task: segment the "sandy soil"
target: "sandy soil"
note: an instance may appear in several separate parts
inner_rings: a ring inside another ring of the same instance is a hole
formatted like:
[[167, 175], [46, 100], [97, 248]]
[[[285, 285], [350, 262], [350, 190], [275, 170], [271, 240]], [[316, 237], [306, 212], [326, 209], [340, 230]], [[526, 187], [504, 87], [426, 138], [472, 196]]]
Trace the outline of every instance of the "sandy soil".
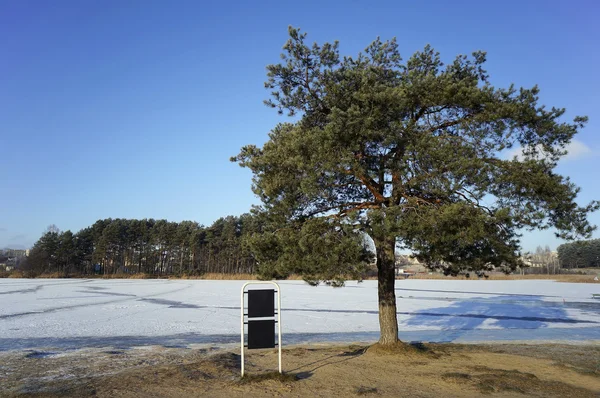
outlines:
[[297, 397], [316, 396], [320, 397], [343, 396], [469, 397], [485, 394], [500, 397], [536, 396], [541, 397], [600, 397], [600, 345], [538, 345], [504, 344], [475, 345], [427, 344], [415, 346], [402, 346], [385, 350], [377, 346], [357, 345], [343, 346], [319, 345], [285, 348], [283, 354], [285, 375], [280, 377], [277, 372], [277, 355], [275, 350], [248, 351], [246, 365], [249, 377], [239, 378], [240, 361], [239, 350], [207, 347], [189, 349], [157, 347], [147, 347], [125, 351], [89, 349], [57, 353], [36, 351], [0, 353], [0, 396], [71, 397], [175, 397], [208, 396], [214, 397], [281, 396]]

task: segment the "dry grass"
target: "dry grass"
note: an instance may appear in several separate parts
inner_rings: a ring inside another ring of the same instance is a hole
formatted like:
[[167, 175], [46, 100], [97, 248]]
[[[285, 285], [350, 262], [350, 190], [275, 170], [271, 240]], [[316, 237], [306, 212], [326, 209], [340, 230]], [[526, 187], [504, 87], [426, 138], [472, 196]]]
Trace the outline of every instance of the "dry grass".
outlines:
[[137, 273], [135, 274], [131, 274], [127, 276], [130, 279], [147, 279], [152, 277], [153, 276], [145, 273]]
[[25, 278], [25, 277], [22, 271], [18, 271], [12, 271], [8, 276], [8, 278]]
[[580, 283], [598, 283], [598, 281], [594, 281], [595, 275], [568, 275], [559, 274], [555, 275], [499, 275], [496, 277], [490, 277], [490, 279], [501, 280], [555, 280], [559, 282]]
[[254, 275], [245, 273], [237, 274], [215, 273], [207, 273], [202, 275], [192, 276], [172, 276], [168, 279], [188, 279], [211, 280], [256, 280], [258, 276]]
[[[209, 273], [198, 275], [158, 275], [143, 273], [139, 273], [127, 274], [123, 273], [100, 275], [83, 275], [73, 274], [67, 275], [58, 272], [50, 273], [45, 273], [38, 275], [31, 275], [26, 272], [18, 270], [14, 270], [9, 272], [0, 272], [0, 278], [31, 278], [31, 277], [52, 279], [59, 278], [87, 278], [110, 279], [168, 279], [201, 280], [255, 280], [259, 279], [257, 275], [245, 273], [240, 274], [218, 273]], [[595, 274], [582, 275], [566, 274], [544, 275], [546, 274], [526, 275], [522, 275], [516, 274], [506, 275], [502, 273], [493, 273], [488, 275], [488, 280], [555, 280], [559, 282], [578, 283], [593, 283], [600, 284], [600, 281], [594, 281]], [[431, 280], [484, 280], [473, 274], [468, 278], [464, 275], [454, 276], [446, 276], [440, 273], [419, 273], [408, 278], [408, 279]], [[304, 280], [301, 275], [293, 274], [285, 278], [288, 280]], [[366, 276], [362, 280], [376, 280], [377, 278], [373, 276]], [[399, 281], [404, 280], [404, 277], [397, 277]]]
[[[257, 275], [245, 273], [238, 274], [220, 273], [207, 273], [200, 275], [191, 275], [173, 276], [169, 276], [169, 279], [180, 279], [203, 280], [257, 280], [259, 279]], [[300, 275], [292, 274], [285, 279], [288, 280], [303, 280], [303, 277]]]
[[32, 396], [41, 397], [159, 397], [176, 398], [203, 396], [214, 398], [338, 396], [417, 397], [480, 397], [486, 393], [499, 398], [523, 396], [550, 397], [597, 397], [600, 392], [600, 379], [597, 372], [600, 347], [593, 345], [584, 346], [500, 344], [495, 345], [424, 344], [419, 347], [399, 344], [391, 348], [361, 345], [299, 346], [284, 349], [284, 375], [277, 374], [277, 350], [258, 350], [249, 352], [246, 361], [247, 377], [239, 378], [241, 361], [238, 350], [227, 351], [211, 348], [187, 349], [154, 346], [143, 350], [109, 350], [105, 348], [61, 353], [31, 353], [16, 351], [0, 353], [4, 379], [0, 386], [0, 395], [8, 397]]
[[270, 380], [273, 380], [282, 383], [297, 381], [298, 379], [297, 375], [292, 373], [281, 373], [273, 371], [271, 372], [254, 374], [252, 375], [247, 374], [239, 380], [239, 384], [243, 385], [253, 383], [258, 383]]
[[[111, 279], [154, 279], [161, 278], [161, 276], [144, 273], [136, 273], [132, 274], [120, 273], [115, 274], [111, 274], [91, 275], [79, 276], [82, 277], [88, 278]], [[164, 275], [162, 278], [166, 278]]]
[[43, 273], [38, 276], [37, 277], [37, 278], [52, 279], [64, 278], [67, 277], [64, 273], [54, 272], [52, 273]]
[[[595, 275], [567, 275], [563, 274], [547, 275], [540, 274], [536, 275], [521, 275], [513, 274], [509, 275], [501, 274], [492, 274], [488, 276], [488, 280], [555, 280], [559, 282], [578, 283], [600, 283], [599, 281], [594, 281]], [[417, 274], [409, 277], [409, 279], [420, 279], [443, 280], [482, 280], [474, 276], [467, 278], [463, 275], [460, 275], [455, 277], [442, 275], [444, 274], [435, 273], [429, 274], [426, 273], [422, 274]]]

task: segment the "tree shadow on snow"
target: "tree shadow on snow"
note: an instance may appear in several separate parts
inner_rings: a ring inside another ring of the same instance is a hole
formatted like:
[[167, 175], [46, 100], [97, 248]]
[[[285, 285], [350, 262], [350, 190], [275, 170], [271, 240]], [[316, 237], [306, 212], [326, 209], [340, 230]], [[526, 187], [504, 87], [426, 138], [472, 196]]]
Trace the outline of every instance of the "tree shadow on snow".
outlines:
[[[599, 325], [600, 322], [570, 318], [567, 313], [567, 309], [577, 307], [557, 302], [547, 302], [536, 296], [527, 296], [501, 295], [503, 296], [481, 298], [465, 299], [455, 302], [449, 306], [433, 308], [412, 312], [399, 311], [398, 315], [409, 315], [408, 319], [401, 321], [401, 326], [416, 327], [426, 327], [438, 328], [446, 332], [448, 341], [456, 340], [465, 332], [481, 328], [481, 327], [498, 329], [539, 329], [554, 326], [591, 324], [588, 326]], [[399, 310], [403, 307], [399, 299]]]

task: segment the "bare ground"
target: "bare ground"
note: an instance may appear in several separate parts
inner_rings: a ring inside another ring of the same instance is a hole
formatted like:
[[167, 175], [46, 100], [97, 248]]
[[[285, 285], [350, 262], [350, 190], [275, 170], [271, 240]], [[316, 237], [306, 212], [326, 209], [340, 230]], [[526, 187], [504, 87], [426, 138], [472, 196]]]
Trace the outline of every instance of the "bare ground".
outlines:
[[276, 374], [277, 354], [274, 349], [247, 352], [246, 368], [249, 376], [240, 380], [240, 351], [207, 347], [187, 349], [180, 348], [148, 347], [127, 350], [87, 349], [57, 353], [45, 351], [14, 351], [0, 354], [0, 396], [13, 397], [19, 396], [42, 397], [66, 396], [75, 397], [175, 397], [208, 396], [214, 397], [279, 396], [299, 397], [362, 396], [383, 397], [396, 396], [417, 397], [480, 396], [484, 394], [496, 397], [600, 397], [600, 345], [545, 345], [501, 344], [479, 345], [425, 344], [384, 349], [378, 346], [358, 345], [342, 346], [322, 345], [302, 346], [284, 349], [284, 376]]

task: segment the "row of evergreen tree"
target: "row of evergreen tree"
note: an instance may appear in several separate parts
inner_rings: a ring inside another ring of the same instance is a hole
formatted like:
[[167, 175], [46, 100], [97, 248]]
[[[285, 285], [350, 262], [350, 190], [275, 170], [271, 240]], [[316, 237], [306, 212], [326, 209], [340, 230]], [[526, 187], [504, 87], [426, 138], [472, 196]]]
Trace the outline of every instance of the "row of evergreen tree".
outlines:
[[207, 227], [191, 221], [171, 222], [164, 220], [106, 219], [97, 221], [91, 226], [76, 233], [69, 231], [60, 232], [55, 226], [50, 226], [33, 247], [28, 258], [26, 270], [36, 274], [51, 273], [86, 275], [94, 274], [143, 273], [154, 275], [198, 275], [206, 273], [251, 273], [255, 271], [256, 262], [244, 242], [247, 235], [260, 231], [261, 225], [257, 218], [249, 214], [245, 214], [238, 217], [230, 216], [216, 220], [211, 226]]
[[590, 240], [578, 241], [563, 244], [559, 246], [557, 250], [559, 259], [563, 268], [579, 268], [600, 267], [600, 239], [594, 239]]
[[[115, 274], [120, 273], [132, 274], [139, 273], [161, 276], [201, 275], [205, 273], [255, 273], [257, 263], [249, 247], [249, 237], [256, 232], [262, 232], [264, 226], [258, 217], [248, 214], [220, 218], [208, 227], [192, 221], [172, 222], [150, 219], [110, 219], [98, 220], [91, 226], [74, 233], [70, 231], [61, 231], [55, 226], [50, 226], [32, 248], [26, 262], [20, 268], [33, 274], [54, 273], [65, 275]], [[600, 267], [600, 239], [564, 243], [557, 248], [561, 268], [577, 268]]]

